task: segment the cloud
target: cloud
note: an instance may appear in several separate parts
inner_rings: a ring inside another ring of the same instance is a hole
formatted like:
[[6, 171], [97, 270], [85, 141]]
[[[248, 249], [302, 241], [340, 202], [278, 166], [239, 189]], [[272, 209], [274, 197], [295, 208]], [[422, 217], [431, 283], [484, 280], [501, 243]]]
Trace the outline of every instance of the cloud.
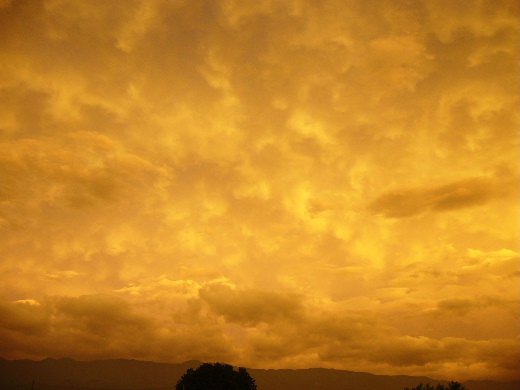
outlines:
[[23, 300], [18, 300], [14, 302], [16, 303], [20, 303], [27, 304], [33, 306], [39, 306], [40, 304], [37, 300], [31, 299], [25, 299]]
[[475, 303], [468, 299], [460, 299], [454, 298], [456, 299], [444, 300], [440, 301], [437, 305], [439, 310], [443, 311], [457, 315], [464, 315], [468, 313], [475, 305]]
[[431, 186], [387, 192], [380, 196], [368, 206], [371, 211], [389, 218], [402, 218], [417, 215], [429, 211], [448, 211], [482, 205], [496, 199], [513, 197], [517, 192], [515, 180], [502, 180], [494, 178], [478, 177], [463, 180], [439, 186]]
[[[326, 367], [454, 378], [462, 376], [514, 378], [519, 372], [504, 360], [516, 361], [513, 349], [518, 337], [518, 166], [518, 6], [508, 1], [345, 2], [340, 0], [273, 2], [131, 0], [126, 2], [104, 1], [21, 0], [0, 2], [0, 23], [2, 27], [0, 78], [0, 246], [1, 356], [9, 358], [68, 356], [80, 359], [123, 357], [165, 361], [199, 359], [259, 367]], [[494, 355], [501, 347], [506, 353], [503, 360]]]
[[266, 322], [270, 323], [274, 321], [287, 320], [293, 321], [298, 320], [302, 310], [302, 306], [301, 297], [294, 294], [280, 293], [269, 291], [263, 291], [254, 289], [239, 290], [233, 289], [229, 286], [217, 284], [210, 284], [199, 290], [199, 294], [201, 298], [208, 303], [215, 312], [224, 316], [227, 321], [240, 323], [246, 326], [254, 326], [262, 322]]
[[160, 168], [154, 166], [141, 158], [117, 149], [118, 145], [109, 138], [99, 133], [82, 131], [66, 134], [58, 139], [50, 140], [23, 139], [4, 143], [3, 146], [9, 151], [2, 159], [2, 178], [4, 182], [4, 199], [17, 205], [31, 193], [33, 201], [55, 205], [63, 203], [66, 207], [81, 207], [86, 205], [113, 202], [125, 196], [124, 193], [146, 184], [150, 185], [155, 180], [153, 176], [160, 174]]
[[32, 304], [33, 300], [27, 300], [24, 302], [8, 303], [2, 302], [0, 309], [2, 316], [1, 326], [3, 330], [7, 329], [13, 331], [31, 335], [44, 333], [49, 328], [50, 324], [48, 313], [37, 305]]
[[[117, 290], [115, 292], [126, 293], [138, 296], [143, 296], [154, 299], [169, 298], [169, 299], [181, 297], [185, 299], [186, 298], [196, 297], [200, 288], [202, 287], [202, 284], [190, 279], [185, 279], [173, 280], [162, 274], [160, 277], [149, 280], [144, 280], [139, 283], [134, 282], [130, 285]], [[211, 273], [209, 275], [214, 276]]]
[[[352, 370], [366, 371], [375, 367], [379, 372], [391, 374], [397, 366], [403, 373], [414, 373], [419, 366], [426, 372], [436, 372], [448, 376], [452, 374], [451, 361], [471, 369], [472, 365], [479, 364], [483, 376], [494, 371], [504, 373], [514, 371], [511, 361], [519, 360], [515, 341], [506, 339], [470, 340], [465, 338], [412, 336], [403, 335], [396, 329], [387, 325], [381, 316], [371, 311], [345, 311], [340, 315], [336, 303], [307, 301], [300, 307], [296, 318], [284, 318], [296, 315], [287, 307], [288, 301], [285, 295], [246, 290], [234, 291], [221, 285], [209, 284], [210, 288], [201, 291], [201, 296], [213, 294], [212, 298], [200, 298], [202, 305], [190, 315], [185, 307], [172, 314], [166, 300], [128, 300], [106, 295], [72, 297], [54, 297], [35, 305], [24, 303], [2, 303], [0, 310], [6, 314], [0, 324], [0, 337], [4, 353], [12, 354], [20, 348], [27, 350], [30, 356], [38, 358], [46, 355], [94, 358], [111, 357], [167, 358], [173, 354], [181, 360], [201, 356], [209, 360], [224, 356], [230, 362], [255, 362], [265, 367], [305, 367], [311, 362], [318, 362], [327, 367], [342, 367], [348, 364]], [[247, 311], [260, 311], [260, 315], [252, 315]], [[274, 309], [283, 309], [284, 313], [274, 313]], [[430, 321], [438, 322], [438, 317], [431, 317]], [[203, 309], [209, 303], [209, 312]], [[215, 295], [221, 300], [217, 304]], [[195, 305], [198, 298], [192, 298]]]
[[124, 329], [127, 331], [136, 330], [148, 327], [152, 325], [145, 317], [134, 314], [126, 301], [115, 297], [101, 295], [93, 296], [81, 296], [76, 298], [68, 297], [61, 298], [56, 301], [55, 306], [57, 314], [75, 321], [74, 328], [86, 328], [89, 334], [110, 336], [109, 335], [120, 332]]
[[37, 306], [24, 303], [2, 303], [0, 310], [5, 315], [0, 322], [0, 335], [2, 353], [17, 356], [17, 352], [21, 347], [33, 358], [49, 356], [81, 358], [92, 359], [107, 357], [117, 358], [135, 356], [139, 356], [144, 359], [162, 360], [173, 354], [181, 360], [188, 360], [200, 356], [208, 360], [220, 357], [231, 358], [233, 348], [222, 331], [218, 326], [196, 326], [188, 328], [171, 323], [167, 325], [148, 315], [140, 313], [126, 301], [116, 297], [98, 294], [89, 296], [71, 297], [53, 297]]
[[66, 270], [64, 271], [59, 271], [55, 273], [49, 273], [45, 274], [45, 277], [55, 280], [65, 279], [74, 278], [81, 275], [81, 274], [75, 271], [71, 270]]

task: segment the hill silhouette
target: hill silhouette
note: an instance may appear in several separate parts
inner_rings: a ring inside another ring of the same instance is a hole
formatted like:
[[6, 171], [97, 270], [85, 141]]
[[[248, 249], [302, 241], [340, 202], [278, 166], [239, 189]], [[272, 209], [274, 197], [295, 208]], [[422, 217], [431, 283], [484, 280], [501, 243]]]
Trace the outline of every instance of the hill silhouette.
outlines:
[[[189, 361], [178, 364], [160, 363], [144, 361], [117, 359], [112, 360], [78, 361], [71, 359], [46, 359], [41, 361], [21, 360], [10, 361], [0, 358], [0, 388], [5, 389], [9, 388], [17, 390], [30, 390], [34, 379], [34, 390], [101, 389], [148, 389], [169, 388], [174, 390], [176, 383], [189, 368], [195, 369], [201, 365], [201, 361]], [[246, 369], [255, 380], [259, 390], [401, 390], [407, 387], [413, 387], [421, 383], [445, 383], [427, 377], [375, 375], [367, 373], [318, 368], [292, 370], [284, 369], [270, 370]], [[485, 381], [469, 381], [463, 384], [470, 390], [519, 390], [520, 381], [505, 382]]]

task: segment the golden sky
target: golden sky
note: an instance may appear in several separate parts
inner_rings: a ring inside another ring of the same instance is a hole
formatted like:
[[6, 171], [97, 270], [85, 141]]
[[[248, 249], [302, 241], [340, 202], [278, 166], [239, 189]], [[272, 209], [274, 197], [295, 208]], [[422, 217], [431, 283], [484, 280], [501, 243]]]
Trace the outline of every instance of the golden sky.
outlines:
[[518, 0], [74, 0], [1, 0], [0, 15], [0, 355], [6, 359], [60, 357], [80, 359], [127, 358], [171, 362], [190, 360], [219, 361], [255, 368], [292, 368], [325, 367], [385, 374], [427, 375], [439, 379], [513, 379], [519, 376], [519, 10]]

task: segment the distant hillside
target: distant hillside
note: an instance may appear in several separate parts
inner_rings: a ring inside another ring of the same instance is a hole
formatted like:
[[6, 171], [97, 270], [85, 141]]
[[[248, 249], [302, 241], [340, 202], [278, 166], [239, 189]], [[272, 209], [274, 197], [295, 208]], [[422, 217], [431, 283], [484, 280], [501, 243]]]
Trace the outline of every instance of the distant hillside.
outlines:
[[271, 390], [364, 390], [402, 390], [407, 387], [413, 387], [421, 383], [429, 383], [433, 384], [444, 383], [427, 377], [399, 376], [386, 376], [367, 373], [328, 369], [316, 368], [312, 369], [288, 370], [258, 370], [252, 369], [248, 370], [252, 377], [255, 378], [260, 389]]
[[[34, 380], [34, 390], [101, 389], [144, 389], [173, 388], [181, 376], [190, 368], [197, 368], [203, 362], [191, 361], [179, 364], [171, 364], [119, 359], [115, 360], [101, 360], [86, 362], [69, 359], [46, 359], [41, 361], [21, 360], [10, 361], [0, 358], [0, 389], [30, 390]], [[287, 370], [273, 370], [247, 369], [255, 380], [260, 390], [402, 390], [407, 387], [412, 387], [422, 382], [436, 384], [440, 382], [426, 377], [400, 376], [388, 376], [339, 370], [315, 368], [317, 369]], [[509, 382], [471, 381], [464, 384], [470, 390], [520, 390], [520, 381]]]
[[198, 361], [191, 361], [180, 364], [172, 364], [120, 359], [112, 360], [80, 361], [69, 359], [46, 359], [41, 361], [21, 360], [11, 361], [0, 359], [0, 387], [3, 388], [7, 386], [28, 384], [30, 389], [33, 379], [36, 383], [34, 390], [38, 390], [38, 384], [45, 384], [72, 388], [105, 389], [141, 389], [159, 387], [174, 387], [179, 378], [190, 368], [196, 368], [202, 363]]

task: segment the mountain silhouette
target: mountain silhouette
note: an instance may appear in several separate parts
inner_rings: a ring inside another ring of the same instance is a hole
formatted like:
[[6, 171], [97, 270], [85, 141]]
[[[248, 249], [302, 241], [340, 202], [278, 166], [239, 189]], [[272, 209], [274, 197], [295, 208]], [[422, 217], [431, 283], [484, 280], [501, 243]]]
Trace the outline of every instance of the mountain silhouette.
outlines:
[[[174, 388], [181, 376], [190, 368], [197, 368], [203, 363], [195, 360], [176, 364], [120, 359], [88, 361], [76, 361], [72, 359], [45, 359], [40, 361], [24, 360], [15, 360], [11, 361], [0, 358], [0, 389], [30, 390], [104, 389], [143, 389]], [[426, 377], [397, 375], [393, 376], [320, 368], [294, 370], [282, 369], [273, 370], [255, 369], [246, 369], [255, 380], [259, 390], [402, 390], [407, 387], [413, 387], [421, 383], [446, 383]], [[469, 381], [463, 384], [470, 390], [520, 390], [520, 381], [503, 382], [489, 381]]]

